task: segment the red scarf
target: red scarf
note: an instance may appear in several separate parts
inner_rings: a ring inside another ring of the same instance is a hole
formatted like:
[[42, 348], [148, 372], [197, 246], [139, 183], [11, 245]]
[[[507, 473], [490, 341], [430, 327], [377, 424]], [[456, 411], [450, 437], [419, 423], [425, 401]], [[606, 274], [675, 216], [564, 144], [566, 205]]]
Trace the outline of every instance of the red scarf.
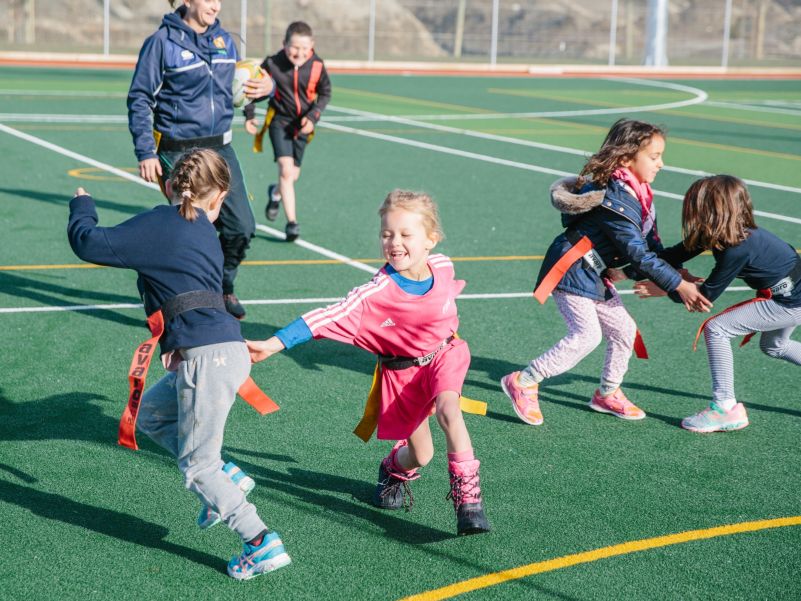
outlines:
[[642, 231], [645, 236], [653, 229], [656, 215], [653, 205], [653, 191], [648, 183], [641, 183], [637, 178], [632, 171], [625, 167], [619, 167], [612, 174], [612, 178], [620, 181], [633, 190], [641, 205], [642, 213]]

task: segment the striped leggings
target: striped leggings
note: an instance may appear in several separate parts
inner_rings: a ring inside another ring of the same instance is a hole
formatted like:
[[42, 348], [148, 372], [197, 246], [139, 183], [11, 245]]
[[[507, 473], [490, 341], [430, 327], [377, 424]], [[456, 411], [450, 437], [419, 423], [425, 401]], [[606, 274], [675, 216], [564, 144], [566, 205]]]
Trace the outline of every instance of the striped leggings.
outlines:
[[788, 308], [771, 300], [767, 300], [747, 304], [712, 318], [703, 328], [712, 379], [713, 401], [726, 401], [735, 400], [734, 383], [733, 356], [730, 339], [754, 332], [762, 332], [759, 342], [760, 349], [769, 356], [786, 360], [797, 365], [801, 365], [801, 343], [790, 339], [790, 335], [801, 322], [801, 307]]
[[605, 337], [607, 344], [604, 366], [601, 379], [602, 385], [612, 389], [619, 387], [627, 370], [636, 334], [636, 324], [628, 313], [616, 292], [609, 301], [599, 301], [560, 291], [553, 291], [553, 297], [567, 325], [568, 333], [550, 349], [529, 363], [532, 370], [544, 378], [552, 377], [570, 370], [598, 346]]

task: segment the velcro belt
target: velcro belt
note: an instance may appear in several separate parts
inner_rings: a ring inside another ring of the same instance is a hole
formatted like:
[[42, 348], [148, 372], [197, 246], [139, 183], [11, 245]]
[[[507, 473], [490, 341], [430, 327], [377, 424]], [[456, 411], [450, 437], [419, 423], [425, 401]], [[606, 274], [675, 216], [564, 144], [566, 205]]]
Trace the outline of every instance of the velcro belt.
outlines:
[[[165, 319], [164, 310], [170, 311], [170, 319], [185, 311], [200, 308], [220, 308], [225, 310], [221, 295], [207, 291], [191, 291], [172, 298], [165, 302], [160, 309], [148, 316], [147, 323], [152, 336], [136, 348], [129, 370], [129, 399], [120, 420], [118, 432], [118, 444], [134, 450], [139, 450], [135, 437], [136, 422], [150, 364], [160, 338], [164, 331], [164, 325], [169, 319]], [[258, 387], [251, 377], [248, 377], [239, 389], [238, 394], [262, 415], [276, 411], [280, 408]], [[204, 299], [208, 300], [208, 304], [203, 304]]]
[[382, 367], [392, 370], [402, 370], [414, 366], [424, 366], [430, 363], [438, 353], [442, 349], [455, 339], [451, 336], [446, 339], [433, 351], [421, 357], [406, 357], [400, 356], [378, 355], [378, 361]]
[[572, 246], [551, 268], [534, 292], [535, 299], [544, 304], [550, 294], [556, 287], [573, 264], [578, 260], [593, 251], [592, 241], [586, 236], [581, 237], [576, 240], [572, 239], [571, 233], [578, 234], [573, 230], [568, 230], [568, 240]]
[[778, 282], [769, 288], [772, 296], [790, 296], [795, 286], [801, 279], [801, 259], [798, 259], [793, 268], [789, 274]]
[[205, 291], [192, 291], [180, 294], [166, 301], [162, 304], [161, 309], [165, 323], [169, 322], [179, 314], [191, 310], [205, 308], [211, 308], [226, 311], [222, 294], [203, 290]]
[[232, 131], [230, 130], [222, 134], [211, 136], [182, 139], [172, 139], [162, 135], [159, 142], [158, 147], [158, 151], [182, 151], [194, 148], [210, 148], [221, 147], [231, 143], [232, 139]]

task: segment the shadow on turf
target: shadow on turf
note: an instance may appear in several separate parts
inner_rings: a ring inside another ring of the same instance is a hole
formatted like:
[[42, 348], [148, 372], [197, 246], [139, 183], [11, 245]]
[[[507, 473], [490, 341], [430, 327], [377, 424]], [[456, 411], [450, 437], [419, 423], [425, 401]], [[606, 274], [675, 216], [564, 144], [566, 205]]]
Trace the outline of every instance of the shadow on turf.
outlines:
[[[33, 190], [5, 188], [0, 187], [0, 194], [6, 194], [13, 196], [20, 197], [56, 205], [60, 207], [67, 207], [74, 190], [69, 190], [62, 194], [55, 194]], [[110, 210], [133, 215], [144, 211], [147, 207], [126, 204], [94, 198], [95, 203], [98, 208]], [[116, 223], [103, 224], [106, 225], [116, 225]]]
[[[0, 271], [0, 289], [3, 293], [32, 300], [41, 303], [46, 306], [60, 306], [65, 304], [65, 298], [75, 299], [86, 302], [88, 300], [92, 302], [103, 301], [117, 303], [134, 303], [139, 301], [135, 297], [119, 295], [65, 287], [38, 279], [28, 278], [5, 271]], [[140, 319], [121, 314], [113, 310], [105, 310], [81, 311], [88, 316], [125, 325], [145, 328], [144, 316]]]
[[218, 572], [222, 571], [225, 562], [220, 558], [180, 545], [163, 540], [170, 532], [166, 527], [120, 512], [77, 502], [67, 497], [8, 482], [0, 478], [0, 501], [19, 506], [41, 517], [86, 529], [111, 537], [145, 547], [164, 551], [208, 567]]
[[[316, 505], [331, 513], [355, 517], [374, 524], [384, 529], [387, 536], [404, 543], [418, 545], [440, 542], [456, 537], [454, 523], [454, 532], [447, 532], [426, 526], [411, 523], [403, 518], [404, 512], [380, 510], [372, 505], [371, 500], [375, 486], [374, 483], [342, 476], [293, 467], [289, 467], [285, 473], [237, 459], [237, 465], [266, 488], [279, 491], [297, 498], [304, 502]], [[226, 451], [233, 451], [246, 455], [261, 457], [261, 453], [240, 449], [226, 448]], [[353, 501], [349, 501], [333, 495], [324, 494], [324, 490], [336, 493], [350, 493]], [[353, 522], [349, 517], [337, 520], [346, 525], [352, 526]], [[444, 504], [446, 510], [451, 510], [448, 505]]]
[[[87, 392], [76, 392], [16, 403], [7, 398], [4, 392], [0, 388], [0, 441], [41, 440], [73, 440], [115, 444], [118, 428], [118, 419], [105, 415], [102, 408], [90, 401], [109, 401], [108, 397]], [[121, 413], [124, 406], [124, 399], [115, 404]]]

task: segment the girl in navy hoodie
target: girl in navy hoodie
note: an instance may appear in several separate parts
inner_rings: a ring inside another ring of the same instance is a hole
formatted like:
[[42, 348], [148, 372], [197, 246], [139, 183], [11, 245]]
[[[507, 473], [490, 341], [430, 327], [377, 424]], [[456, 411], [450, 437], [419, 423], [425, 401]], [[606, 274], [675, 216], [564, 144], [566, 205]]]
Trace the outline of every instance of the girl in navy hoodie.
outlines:
[[[247, 579], [291, 563], [277, 532], [269, 531], [220, 457], [225, 424], [238, 389], [249, 376], [250, 358], [237, 321], [225, 309], [222, 292], [223, 256], [213, 224], [219, 215], [231, 182], [227, 163], [214, 151], [197, 149], [186, 154], [176, 163], [167, 189], [177, 204], [158, 206], [113, 227], [99, 227], [94, 201], [81, 187], [71, 201], [68, 235], [72, 249], [80, 259], [102, 265], [136, 270], [148, 320], [156, 336], [163, 322], [163, 333], [159, 337], [162, 361], [169, 373], [142, 394], [140, 403], [129, 403], [135, 426], [176, 457], [187, 487], [244, 540], [244, 551], [228, 563], [228, 574], [237, 579]], [[123, 425], [121, 421], [121, 444], [123, 440]]]
[[[755, 224], [751, 198], [743, 181], [730, 175], [717, 175], [701, 179], [692, 184], [685, 195], [682, 214], [683, 241], [665, 251], [666, 259], [670, 254], [672, 262], [685, 261], [705, 251], [712, 251], [716, 264], [707, 278], [699, 284], [700, 292], [713, 302], [736, 278], [741, 278], [748, 286], [757, 291], [756, 298], [739, 303], [706, 320], [699, 329], [696, 339], [704, 334], [712, 380], [712, 403], [702, 411], [683, 420], [681, 424], [684, 429], [700, 433], [731, 431], [745, 428], [749, 423], [744, 405], [736, 400], [734, 388], [734, 372], [731, 339], [744, 335], [743, 345], [757, 332], [761, 333], [759, 343], [760, 349], [769, 356], [801, 366], [801, 343], [789, 338], [801, 321], [801, 261], [794, 247]], [[647, 283], [637, 283], [635, 290], [639, 296], [663, 296], [665, 292]]]

